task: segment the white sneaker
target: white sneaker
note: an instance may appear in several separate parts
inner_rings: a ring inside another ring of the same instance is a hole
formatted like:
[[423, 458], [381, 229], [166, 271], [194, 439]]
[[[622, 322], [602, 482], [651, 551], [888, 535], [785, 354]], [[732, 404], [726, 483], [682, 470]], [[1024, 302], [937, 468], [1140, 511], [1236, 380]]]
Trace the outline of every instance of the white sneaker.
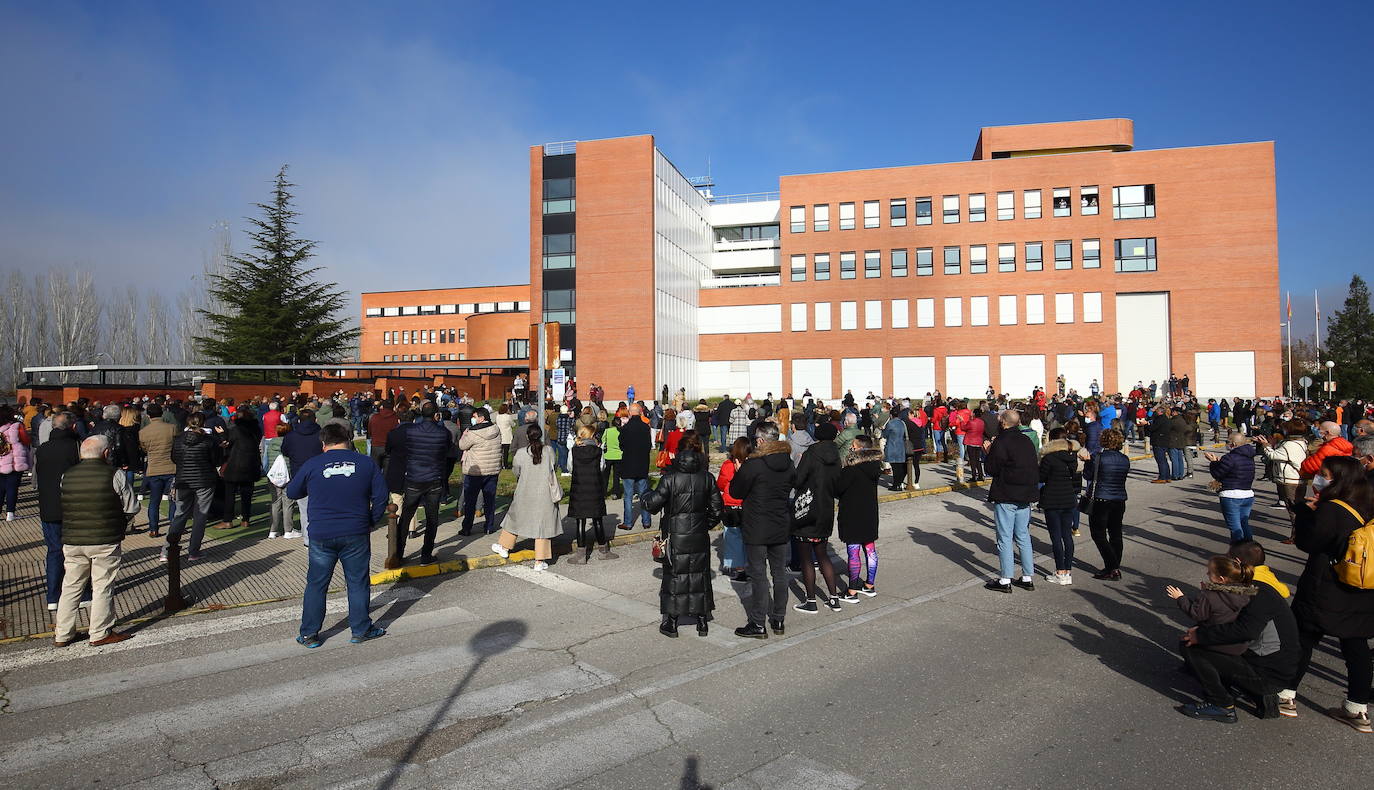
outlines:
[[284, 533], [282, 537], [286, 539], [298, 539], [302, 537], [302, 533], [297, 530], [291, 530]]
[[539, 572], [546, 571], [549, 567], [547, 562], [541, 560], [537, 560], [533, 566], [533, 570]]
[[491, 547], [492, 552], [504, 558], [509, 558], [510, 552], [498, 543], [493, 543]]
[[1071, 572], [1070, 574], [1066, 574], [1061, 577], [1062, 581], [1060, 583], [1061, 585], [1068, 586], [1072, 585], [1072, 577]]
[[55, 611], [59, 608], [57, 603], [48, 603], [47, 606], [48, 611]]
[[78, 607], [81, 609], [86, 609], [90, 607], [90, 601], [83, 600], [79, 602]]
[[6, 513], [6, 521], [12, 521], [16, 520], [16, 513], [11, 511]]
[[274, 532], [270, 532], [266, 537], [269, 539], [273, 539], [277, 538], [282, 537], [282, 535]]

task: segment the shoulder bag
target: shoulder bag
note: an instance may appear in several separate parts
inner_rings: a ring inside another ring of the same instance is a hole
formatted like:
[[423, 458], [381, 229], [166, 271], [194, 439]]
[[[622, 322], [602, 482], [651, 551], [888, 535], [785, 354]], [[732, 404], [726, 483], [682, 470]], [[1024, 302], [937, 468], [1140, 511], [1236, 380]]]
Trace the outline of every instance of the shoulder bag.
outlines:
[[1078, 508], [1079, 512], [1086, 515], [1090, 514], [1094, 498], [1096, 486], [1100, 477], [1100, 463], [1102, 452], [1101, 450], [1095, 457], [1093, 463], [1094, 472], [1093, 478], [1089, 483], [1087, 491], [1079, 497]]

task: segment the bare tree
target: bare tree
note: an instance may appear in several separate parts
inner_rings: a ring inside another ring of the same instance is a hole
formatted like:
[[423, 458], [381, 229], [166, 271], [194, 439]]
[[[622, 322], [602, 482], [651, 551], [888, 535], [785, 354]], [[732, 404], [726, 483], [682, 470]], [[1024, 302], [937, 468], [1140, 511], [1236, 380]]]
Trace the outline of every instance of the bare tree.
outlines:
[[[97, 347], [97, 329], [100, 325], [104, 307], [97, 295], [92, 275], [88, 272], [78, 272], [71, 278], [66, 272], [56, 271], [49, 274], [48, 280], [46, 308], [51, 319], [54, 356], [58, 365], [72, 365], [88, 363], [94, 354], [107, 349]], [[66, 381], [71, 377], [64, 374], [61, 380]]]
[[[142, 362], [141, 324], [140, 295], [136, 287], [130, 284], [123, 292], [113, 294], [105, 312], [107, 326], [101, 334], [108, 342], [107, 351], [115, 364], [137, 364]], [[137, 374], [116, 374], [113, 380], [128, 383], [135, 381]]]

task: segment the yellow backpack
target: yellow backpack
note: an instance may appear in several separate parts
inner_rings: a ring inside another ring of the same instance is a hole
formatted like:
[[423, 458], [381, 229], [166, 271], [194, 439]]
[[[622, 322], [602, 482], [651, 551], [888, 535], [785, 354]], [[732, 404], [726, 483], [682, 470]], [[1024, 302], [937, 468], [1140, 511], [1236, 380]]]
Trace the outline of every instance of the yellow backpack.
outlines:
[[1349, 536], [1346, 551], [1343, 557], [1333, 563], [1333, 569], [1338, 581], [1355, 588], [1366, 590], [1374, 590], [1374, 518], [1367, 521], [1351, 506], [1342, 500], [1331, 500], [1336, 504], [1342, 506], [1362, 525], [1354, 530]]

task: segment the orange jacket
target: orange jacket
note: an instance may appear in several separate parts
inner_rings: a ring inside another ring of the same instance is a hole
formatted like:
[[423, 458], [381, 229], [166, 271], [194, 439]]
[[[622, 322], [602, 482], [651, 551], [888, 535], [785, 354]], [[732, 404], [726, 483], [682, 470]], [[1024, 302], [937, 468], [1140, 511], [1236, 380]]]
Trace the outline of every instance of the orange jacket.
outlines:
[[1311, 455], [1303, 462], [1300, 468], [1300, 476], [1304, 478], [1312, 478], [1317, 474], [1325, 458], [1336, 456], [1352, 456], [1354, 449], [1352, 444], [1344, 438], [1337, 436], [1326, 441]]

